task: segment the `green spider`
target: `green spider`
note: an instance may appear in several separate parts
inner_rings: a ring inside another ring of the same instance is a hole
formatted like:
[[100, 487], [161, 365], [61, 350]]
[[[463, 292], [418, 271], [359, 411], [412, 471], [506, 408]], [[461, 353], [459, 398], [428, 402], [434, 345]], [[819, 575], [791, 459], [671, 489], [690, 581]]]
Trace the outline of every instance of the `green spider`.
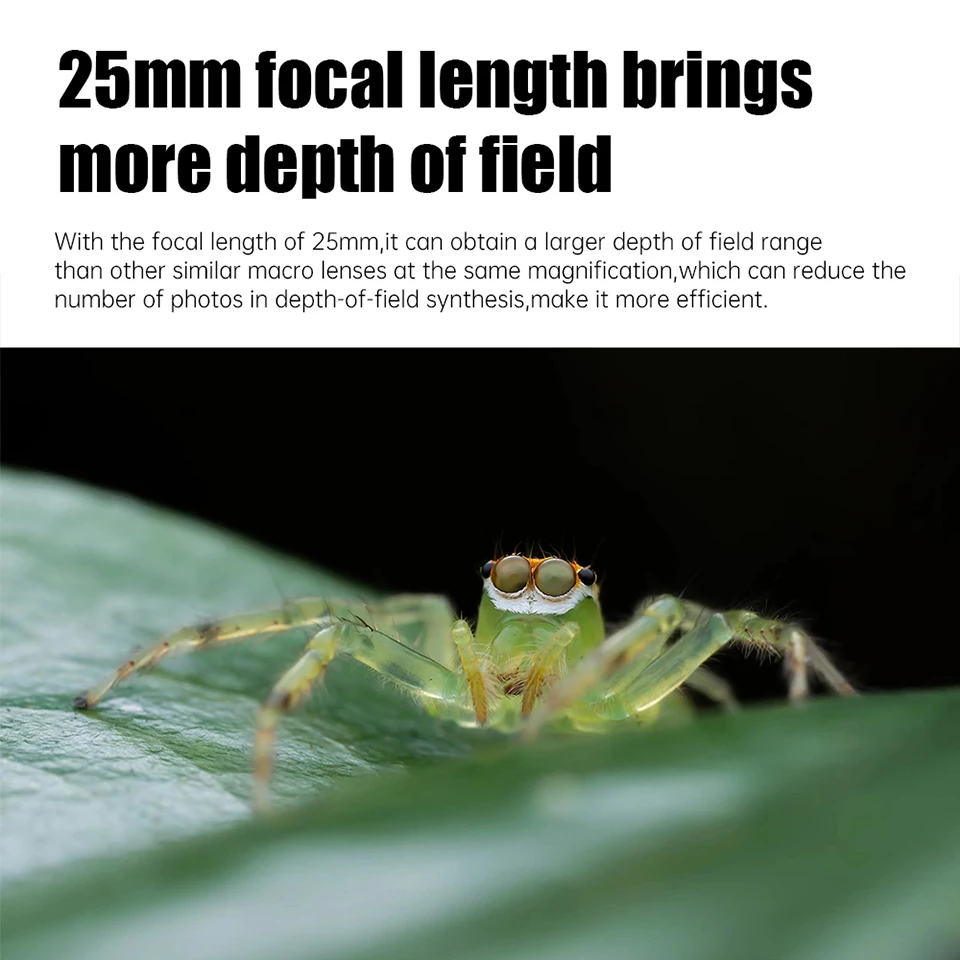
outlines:
[[591, 568], [556, 557], [530, 557], [513, 554], [486, 563], [482, 569], [484, 581], [475, 632], [465, 620], [456, 618], [447, 599], [434, 595], [397, 595], [374, 603], [309, 598], [174, 631], [141, 655], [124, 663], [104, 682], [73, 702], [79, 710], [92, 707], [121, 680], [154, 664], [171, 652], [308, 627], [313, 634], [299, 660], [280, 678], [258, 712], [254, 745], [255, 805], [267, 807], [276, 733], [279, 718], [301, 701], [338, 653], [353, 657], [406, 690], [432, 714], [468, 726], [485, 726], [532, 736], [544, 725], [594, 731], [613, 728], [618, 723], [654, 720], [664, 708], [683, 706], [683, 684], [730, 708], [736, 701], [727, 683], [701, 665], [732, 641], [786, 658], [790, 700], [801, 700], [809, 694], [809, 673], [817, 674], [840, 695], [855, 691], [809, 635], [798, 626], [743, 610], [717, 611], [668, 595], [642, 601], [631, 621], [608, 636], [600, 610], [597, 577]]

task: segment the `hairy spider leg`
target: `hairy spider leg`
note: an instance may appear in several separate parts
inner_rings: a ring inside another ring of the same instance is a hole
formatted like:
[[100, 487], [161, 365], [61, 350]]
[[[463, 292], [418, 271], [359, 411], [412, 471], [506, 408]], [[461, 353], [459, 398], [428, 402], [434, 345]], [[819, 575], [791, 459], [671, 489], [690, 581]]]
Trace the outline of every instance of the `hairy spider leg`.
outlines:
[[[747, 646], [767, 651], [783, 657], [788, 680], [789, 698], [793, 701], [804, 700], [809, 694], [809, 678], [811, 673], [817, 676], [838, 694], [847, 696], [856, 695], [856, 690], [833, 663], [811, 635], [795, 624], [785, 621], [761, 616], [750, 610], [737, 609], [723, 612], [735, 634], [735, 639]], [[685, 631], [706, 617], [720, 611], [689, 601], [683, 601], [687, 614], [681, 629]]]
[[211, 646], [238, 642], [255, 637], [281, 633], [300, 628], [320, 625], [337, 617], [353, 614], [378, 620], [401, 632], [411, 625], [420, 626], [419, 636], [408, 639], [410, 645], [447, 666], [451, 666], [455, 655], [450, 641], [449, 626], [453, 619], [453, 613], [446, 598], [432, 595], [397, 595], [384, 601], [365, 604], [360, 601], [329, 600], [313, 597], [291, 601], [263, 610], [234, 615], [182, 628], [161, 638], [154, 646], [126, 661], [99, 684], [74, 700], [74, 706], [79, 709], [93, 707], [115, 686], [133, 674], [151, 667], [169, 654]]
[[261, 811], [269, 806], [269, 782], [271, 776], [277, 725], [282, 716], [296, 706], [323, 675], [334, 658], [341, 653], [349, 656], [402, 687], [420, 701], [440, 701], [448, 715], [472, 710], [462, 676], [362, 620], [342, 619], [324, 626], [312, 637], [300, 658], [278, 681], [258, 712], [254, 745], [254, 803]]
[[[574, 717], [581, 711], [598, 713], [609, 719], [625, 718], [654, 707], [684, 683], [689, 683], [705, 661], [731, 642], [737, 642], [779, 654], [785, 658], [790, 678], [791, 697], [796, 701], [809, 693], [807, 674], [812, 667], [840, 694], [851, 695], [856, 692], [808, 634], [797, 626], [765, 618], [744, 609], [711, 614], [704, 620], [705, 608], [692, 604], [696, 615], [683, 611], [677, 622], [682, 629], [692, 622], [696, 624], [651, 662], [632, 663], [616, 672], [597, 688], [595, 670], [586, 662], [579, 667], [555, 690], [533, 722], [534, 730], [561, 711], [569, 710]], [[676, 598], [664, 597], [652, 604], [634, 624], [642, 623], [653, 607], [672, 602], [681, 604]]]
[[814, 674], [839, 694], [847, 696], [857, 695], [857, 691], [830, 659], [813, 638], [803, 633], [806, 647], [807, 664]]
[[477, 723], [481, 725], [486, 722], [488, 711], [488, 697], [486, 689], [486, 676], [476, 648], [472, 631], [468, 623], [459, 619], [452, 627], [452, 638], [458, 652], [475, 714]]
[[538, 649], [533, 659], [525, 681], [521, 706], [521, 716], [526, 717], [530, 715], [536, 703], [544, 684], [548, 678], [559, 666], [567, 647], [580, 635], [580, 625], [574, 621], [562, 626], [548, 637], [546, 641]]

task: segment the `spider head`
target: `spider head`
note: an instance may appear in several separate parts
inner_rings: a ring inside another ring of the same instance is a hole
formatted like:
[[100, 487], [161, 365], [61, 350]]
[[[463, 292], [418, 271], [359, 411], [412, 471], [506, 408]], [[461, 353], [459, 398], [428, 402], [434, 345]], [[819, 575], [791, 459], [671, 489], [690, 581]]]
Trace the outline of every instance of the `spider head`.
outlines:
[[569, 612], [586, 598], [596, 601], [599, 589], [595, 572], [589, 567], [556, 557], [533, 558], [514, 554], [489, 561], [482, 568], [485, 595], [497, 610], [511, 613], [544, 616], [558, 616]]
[[603, 639], [604, 629], [598, 601], [599, 589], [595, 572], [590, 568], [556, 557], [529, 557], [513, 554], [485, 563], [482, 569], [484, 582], [475, 635], [479, 644], [508, 660], [520, 656], [554, 632], [561, 624], [574, 623], [578, 628], [578, 639], [570, 652], [578, 657], [580, 648], [588, 649]]

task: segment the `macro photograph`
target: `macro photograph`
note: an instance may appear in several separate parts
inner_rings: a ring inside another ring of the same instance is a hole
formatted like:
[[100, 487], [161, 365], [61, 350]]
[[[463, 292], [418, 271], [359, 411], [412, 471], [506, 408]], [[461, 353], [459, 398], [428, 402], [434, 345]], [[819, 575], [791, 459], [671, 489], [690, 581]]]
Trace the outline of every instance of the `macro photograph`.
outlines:
[[651, 960], [953, 960], [960, 957], [960, 662], [957, 629], [960, 365], [955, 351], [891, 350], [4, 350], [0, 383], [0, 942], [6, 959], [202, 960], [647, 958]]

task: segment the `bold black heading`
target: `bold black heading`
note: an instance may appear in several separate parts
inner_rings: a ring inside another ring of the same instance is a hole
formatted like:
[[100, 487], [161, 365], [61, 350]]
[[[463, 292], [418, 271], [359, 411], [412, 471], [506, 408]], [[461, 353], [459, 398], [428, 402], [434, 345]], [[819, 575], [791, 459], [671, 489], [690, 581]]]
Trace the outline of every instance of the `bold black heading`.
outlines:
[[[549, 109], [607, 109], [609, 82], [607, 63], [582, 51], [535, 60], [438, 60], [434, 51], [420, 51], [418, 59], [417, 106], [425, 111], [437, 108], [511, 110], [523, 116], [535, 116]], [[704, 59], [701, 50], [690, 50], [682, 60], [651, 60], [629, 50], [622, 53], [618, 106], [624, 109], [734, 109], [751, 116], [767, 116], [781, 105], [800, 110], [812, 102], [811, 67], [807, 61]], [[59, 102], [61, 108], [238, 109], [245, 103], [241, 68], [237, 60], [128, 60], [127, 51], [69, 51], [62, 55], [59, 68], [72, 74]], [[394, 188], [394, 151], [371, 136], [322, 144], [260, 144], [259, 136], [245, 135], [225, 151], [224, 181], [230, 192], [294, 192], [308, 200], [337, 189], [346, 192], [391, 192]], [[254, 101], [259, 109], [400, 109], [405, 106], [404, 53], [390, 50], [383, 60], [365, 59], [349, 64], [330, 58], [313, 64], [297, 59], [279, 61], [275, 50], [262, 51], [254, 64]], [[186, 193], [203, 193], [211, 184], [211, 152], [199, 144], [124, 144], [116, 148], [102, 144], [63, 144], [60, 149], [60, 192], [165, 192], [171, 182]], [[493, 134], [480, 138], [481, 191], [608, 192], [611, 188], [611, 137], [602, 135], [579, 147], [570, 135], [560, 136], [557, 145], [531, 144], [521, 147], [516, 137]], [[417, 192], [462, 192], [467, 137], [455, 134], [444, 147], [421, 143], [410, 152], [410, 183]]]

